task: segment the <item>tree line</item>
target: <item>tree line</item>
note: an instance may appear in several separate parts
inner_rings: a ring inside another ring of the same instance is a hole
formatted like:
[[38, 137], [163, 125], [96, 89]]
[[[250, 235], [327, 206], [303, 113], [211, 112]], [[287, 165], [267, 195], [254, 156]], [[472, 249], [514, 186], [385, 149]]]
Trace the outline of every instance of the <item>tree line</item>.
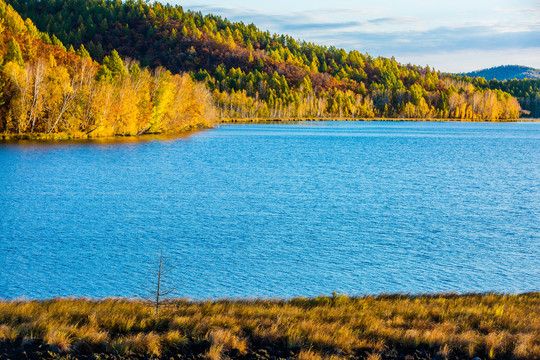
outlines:
[[514, 79], [501, 81], [493, 79], [488, 81], [483, 78], [457, 77], [459, 78], [475, 84], [478, 88], [485, 89], [494, 89], [503, 91], [516, 98], [522, 108], [530, 112], [529, 116], [535, 118], [540, 118], [540, 79]]
[[186, 11], [180, 6], [165, 5], [137, 0], [122, 1], [106, 0], [8, 0], [21, 14], [34, 20], [43, 33], [42, 40], [54, 44], [72, 44], [76, 47], [83, 45], [95, 59], [100, 60], [115, 49], [122, 56], [138, 60], [142, 65], [152, 68], [163, 67], [175, 73], [190, 73], [194, 80], [205, 83], [211, 93], [218, 117], [259, 117], [263, 118], [296, 117], [322, 117], [351, 118], [376, 117], [482, 119], [496, 120], [519, 118], [520, 104], [503, 89], [476, 84], [470, 79], [453, 77], [426, 67], [399, 64], [394, 58], [388, 59], [332, 47], [320, 46], [284, 35], [271, 34], [257, 28], [254, 24], [234, 23], [215, 15]]

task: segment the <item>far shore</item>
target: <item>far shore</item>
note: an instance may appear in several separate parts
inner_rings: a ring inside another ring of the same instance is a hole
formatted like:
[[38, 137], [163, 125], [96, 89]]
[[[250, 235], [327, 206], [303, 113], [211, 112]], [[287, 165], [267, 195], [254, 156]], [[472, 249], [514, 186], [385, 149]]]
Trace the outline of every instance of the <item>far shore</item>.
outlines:
[[475, 119], [477, 120], [469, 119], [437, 118], [386, 118], [382, 117], [370, 118], [319, 118], [315, 117], [297, 118], [294, 117], [290, 118], [232, 118], [220, 119], [216, 122], [219, 124], [238, 123], [268, 123], [291, 122], [337, 122], [341, 121], [364, 122], [373, 122], [377, 121], [386, 122], [449, 122], [498, 123], [534, 122], [540, 122], [540, 119], [525, 118], [513, 119], [495, 120]]

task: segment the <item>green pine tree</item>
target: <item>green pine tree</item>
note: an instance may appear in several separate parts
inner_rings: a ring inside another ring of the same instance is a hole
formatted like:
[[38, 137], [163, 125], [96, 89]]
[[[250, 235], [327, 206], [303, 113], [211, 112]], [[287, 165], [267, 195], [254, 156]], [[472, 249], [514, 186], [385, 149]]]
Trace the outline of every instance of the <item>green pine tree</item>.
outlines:
[[89, 53], [86, 49], [82, 43], [79, 49], [78, 49], [76, 53], [79, 57], [84, 58], [90, 58], [90, 54]]
[[22, 66], [24, 65], [24, 62], [22, 57], [22, 53], [19, 45], [17, 41], [13, 38], [12, 38], [8, 41], [5, 59], [5, 63], [12, 61], [17, 63]]
[[138, 78], [140, 76], [141, 72], [141, 70], [138, 64], [136, 63], [130, 67], [129, 72], [134, 78]]
[[111, 82], [113, 77], [112, 73], [107, 66], [108, 65], [103, 65], [99, 70], [96, 75], [96, 80], [101, 81], [106, 81]]
[[127, 74], [127, 70], [124, 65], [124, 64], [117, 51], [113, 50], [110, 56], [106, 56], [103, 60], [103, 65], [107, 67], [110, 71], [113, 77], [119, 77]]
[[63, 44], [56, 36], [56, 35], [53, 34], [52, 39], [51, 38], [52, 45], [58, 46], [64, 50], [65, 51], [67, 51], [66, 47]]
[[52, 44], [51, 39], [48, 33], [42, 33], [41, 38], [44, 43], [48, 44]]

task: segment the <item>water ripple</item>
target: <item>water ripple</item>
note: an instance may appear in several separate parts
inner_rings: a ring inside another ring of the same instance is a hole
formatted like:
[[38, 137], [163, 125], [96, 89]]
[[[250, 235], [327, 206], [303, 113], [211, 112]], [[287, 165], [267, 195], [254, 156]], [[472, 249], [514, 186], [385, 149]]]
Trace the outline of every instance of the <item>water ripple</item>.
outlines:
[[116, 142], [38, 143], [0, 143], [0, 298], [71, 296], [147, 296], [155, 279], [156, 257], [163, 246], [170, 271], [165, 280], [178, 289], [177, 295], [198, 299], [218, 297], [274, 297], [313, 296], [337, 291], [350, 294], [393, 292], [480, 291], [522, 292], [540, 290], [540, 123], [489, 124], [459, 123], [329, 123], [282, 125], [228, 125], [187, 137], [133, 140]]

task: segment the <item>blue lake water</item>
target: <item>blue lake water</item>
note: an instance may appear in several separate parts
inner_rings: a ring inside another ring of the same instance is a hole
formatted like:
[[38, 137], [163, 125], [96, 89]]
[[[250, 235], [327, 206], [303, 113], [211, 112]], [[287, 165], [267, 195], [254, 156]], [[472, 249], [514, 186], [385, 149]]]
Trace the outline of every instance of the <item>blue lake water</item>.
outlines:
[[114, 142], [34, 142], [0, 143], [0, 298], [74, 296], [100, 297], [148, 295], [155, 277], [157, 256], [162, 248], [169, 271], [165, 279], [176, 288], [176, 295], [196, 299], [231, 297], [281, 297], [328, 295], [333, 291], [349, 294], [497, 291], [514, 293], [540, 290], [540, 123], [508, 123], [317, 122], [313, 123], [226, 125], [186, 137], [160, 139], [125, 139]]

